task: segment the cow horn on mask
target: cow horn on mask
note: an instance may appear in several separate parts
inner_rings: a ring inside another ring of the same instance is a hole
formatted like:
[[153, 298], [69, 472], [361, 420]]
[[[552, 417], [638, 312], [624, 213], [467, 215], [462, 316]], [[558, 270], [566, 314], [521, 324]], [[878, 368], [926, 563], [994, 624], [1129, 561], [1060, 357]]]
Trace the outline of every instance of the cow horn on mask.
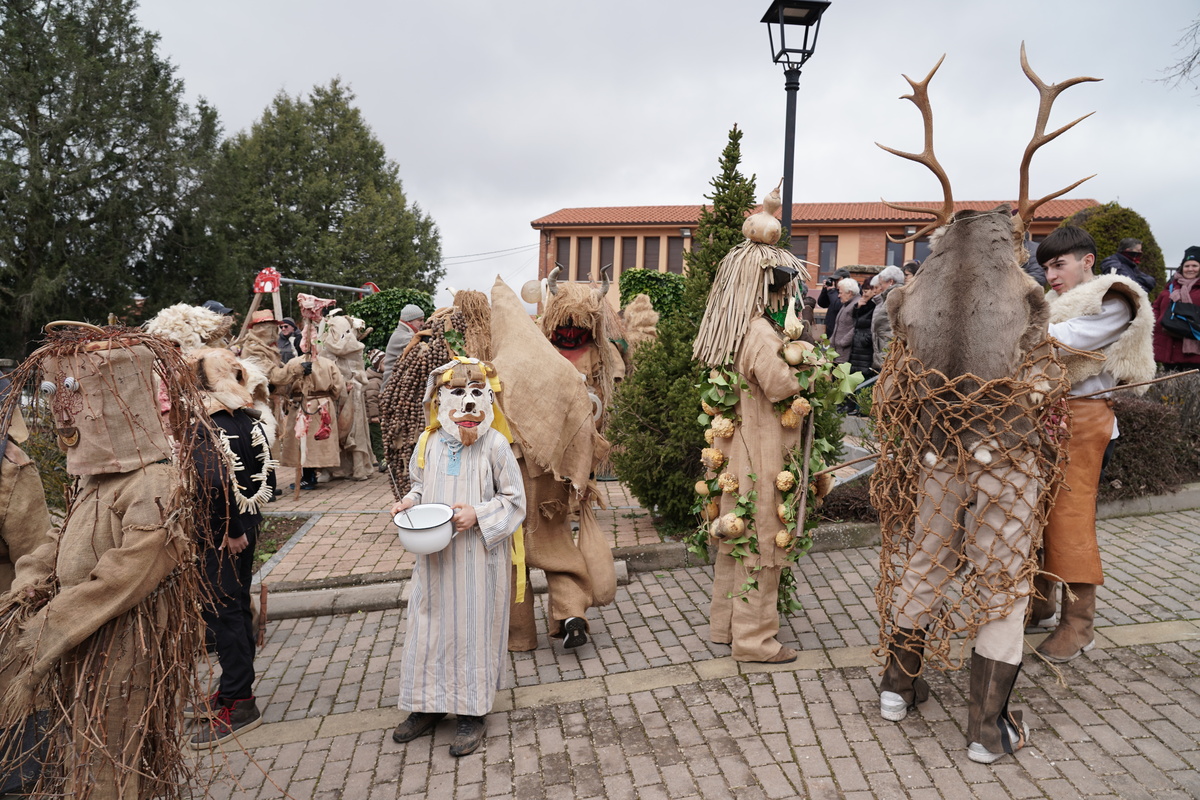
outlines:
[[556, 295], [558, 290], [557, 282], [557, 278], [562, 268], [561, 265], [557, 265], [549, 274], [547, 278], [549, 291], [552, 295]]

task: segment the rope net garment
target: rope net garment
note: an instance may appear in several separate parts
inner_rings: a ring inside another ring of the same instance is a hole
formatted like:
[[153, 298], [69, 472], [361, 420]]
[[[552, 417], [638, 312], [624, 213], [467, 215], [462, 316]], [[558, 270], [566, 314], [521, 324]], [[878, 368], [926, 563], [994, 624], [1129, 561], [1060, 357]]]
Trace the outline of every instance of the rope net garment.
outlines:
[[897, 633], [898, 628], [924, 630], [925, 659], [937, 669], [959, 669], [968, 655], [967, 644], [985, 623], [1007, 617], [1017, 600], [1029, 595], [1046, 520], [1066, 462], [1067, 432], [1066, 375], [1049, 339], [1032, 351], [1014, 377], [987, 381], [969, 373], [952, 379], [926, 367], [896, 338], [875, 387], [872, 411], [881, 451], [870, 485], [871, 502], [880, 514], [882, 543], [876, 599], [880, 615], [880, 646], [874, 653], [882, 658], [892, 645], [908, 649], [910, 639]]

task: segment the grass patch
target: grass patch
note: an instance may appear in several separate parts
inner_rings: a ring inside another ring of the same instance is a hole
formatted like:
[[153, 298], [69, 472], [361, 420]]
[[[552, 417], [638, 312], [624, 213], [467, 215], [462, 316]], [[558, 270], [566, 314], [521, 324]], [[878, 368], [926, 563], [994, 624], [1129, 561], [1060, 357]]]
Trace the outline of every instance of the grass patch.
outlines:
[[278, 551], [309, 519], [303, 516], [288, 517], [264, 516], [259, 531], [255, 551], [255, 572], [259, 569], [278, 552]]

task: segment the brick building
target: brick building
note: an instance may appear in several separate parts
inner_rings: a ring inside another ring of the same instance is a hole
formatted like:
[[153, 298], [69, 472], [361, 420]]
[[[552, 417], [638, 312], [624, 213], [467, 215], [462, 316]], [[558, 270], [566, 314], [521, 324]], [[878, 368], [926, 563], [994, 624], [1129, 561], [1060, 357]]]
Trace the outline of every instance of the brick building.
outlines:
[[[645, 268], [681, 274], [684, 270], [683, 253], [691, 248], [691, 237], [698, 224], [700, 205], [575, 208], [563, 209], [533, 221], [530, 225], [541, 234], [538, 278], [545, 277], [557, 262], [563, 266], [559, 279], [599, 282], [602, 267], [615, 285], [624, 269]], [[846, 268], [859, 277], [874, 273], [886, 265], [900, 265], [912, 257], [922, 261], [929, 251], [927, 238], [903, 245], [888, 241], [887, 234], [902, 237], [921, 228], [931, 217], [896, 210], [881, 202], [865, 203], [797, 203], [793, 205], [792, 250], [811, 265], [807, 285], [816, 286], [837, 268]], [[1099, 204], [1093, 199], [1061, 199], [1048, 201], [1039, 208], [1029, 229], [1037, 242], [1073, 213]], [[1002, 201], [968, 201], [956, 203], [956, 210], [994, 208]], [[936, 208], [941, 202], [905, 203]]]

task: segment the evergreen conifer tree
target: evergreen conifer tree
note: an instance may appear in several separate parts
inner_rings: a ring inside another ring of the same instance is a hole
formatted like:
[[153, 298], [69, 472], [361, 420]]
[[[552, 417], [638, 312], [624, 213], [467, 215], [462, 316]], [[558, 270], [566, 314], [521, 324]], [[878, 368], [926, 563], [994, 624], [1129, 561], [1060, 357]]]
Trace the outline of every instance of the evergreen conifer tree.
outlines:
[[739, 172], [741, 131], [734, 125], [719, 160], [720, 172], [710, 183], [714, 192], [705, 196], [712, 204], [703, 208], [691, 251], [684, 256], [688, 269], [681, 308], [661, 321], [657, 340], [638, 348], [632, 374], [619, 386], [614, 399], [614, 410], [608, 431], [614, 445], [613, 461], [619, 477], [644, 506], [653, 510], [668, 527], [693, 527], [694, 484], [703, 474], [699, 459], [704, 442], [704, 428], [697, 419], [701, 411], [699, 385], [704, 374], [701, 366], [692, 359], [692, 349], [716, 271], [723, 257], [743, 239], [741, 228], [747, 212], [754, 206], [754, 175], [747, 179]]

